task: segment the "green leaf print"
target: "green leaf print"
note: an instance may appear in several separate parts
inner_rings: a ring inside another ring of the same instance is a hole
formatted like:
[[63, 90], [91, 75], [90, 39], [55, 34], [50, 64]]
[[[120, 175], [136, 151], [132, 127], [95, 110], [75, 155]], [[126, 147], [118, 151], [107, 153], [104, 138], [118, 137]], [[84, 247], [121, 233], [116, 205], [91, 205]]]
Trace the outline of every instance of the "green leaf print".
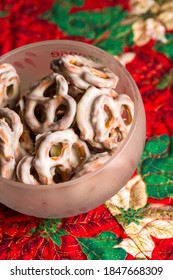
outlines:
[[67, 235], [68, 233], [64, 230], [61, 228], [62, 224], [62, 219], [43, 219], [42, 222], [40, 222], [37, 228], [32, 229], [31, 233], [32, 232], [33, 233], [39, 232], [42, 237], [48, 240], [49, 238], [58, 246], [62, 245], [61, 244], [61, 236]]
[[93, 260], [121, 260], [125, 259], [127, 254], [125, 250], [121, 248], [113, 248], [113, 247], [121, 242], [121, 239], [119, 238], [112, 232], [107, 231], [102, 233], [98, 235], [94, 238], [77, 238], [78, 241], [81, 246], [83, 251], [88, 257], [88, 259]]
[[3, 17], [8, 15], [8, 12], [4, 11], [1, 11], [0, 9], [0, 17]]
[[112, 30], [110, 36], [98, 43], [96, 43], [96, 46], [101, 48], [110, 53], [113, 54], [113, 55], [122, 53], [124, 45], [129, 46], [133, 45], [133, 35], [132, 30], [130, 25], [121, 25], [123, 26], [118, 25], [111, 29]]
[[147, 142], [140, 162], [138, 168], [138, 172], [142, 175], [143, 179], [146, 184], [148, 196], [154, 198], [161, 199], [167, 197], [173, 197], [173, 136], [169, 137], [168, 135], [161, 135], [163, 136], [154, 137]]
[[166, 36], [165, 36], [167, 40], [167, 41], [168, 42], [164, 43], [160, 41], [157, 41], [154, 46], [154, 49], [158, 52], [164, 53], [166, 55], [172, 60], [173, 58], [173, 53], [172, 49], [173, 43], [173, 34], [166, 34]]
[[158, 85], [157, 84], [157, 89], [163, 89], [167, 87], [169, 83], [169, 74], [165, 74], [165, 76], [164, 74], [160, 81]]
[[61, 236], [68, 235], [68, 233], [62, 229], [59, 229], [58, 232], [50, 234], [49, 236], [54, 243], [56, 243], [56, 244], [59, 248], [61, 244]]
[[131, 46], [133, 43], [133, 35], [131, 25], [123, 25], [122, 22], [127, 16], [127, 12], [122, 9], [121, 6], [103, 8], [104, 12], [99, 10], [93, 10], [92, 12], [85, 10], [71, 13], [72, 1], [56, 1], [53, 6], [51, 14], [46, 13], [43, 17], [50, 21], [54, 22], [61, 29], [67, 34], [71, 36], [83, 36], [93, 41], [93, 44], [113, 54], [117, 54], [122, 52], [124, 46]]

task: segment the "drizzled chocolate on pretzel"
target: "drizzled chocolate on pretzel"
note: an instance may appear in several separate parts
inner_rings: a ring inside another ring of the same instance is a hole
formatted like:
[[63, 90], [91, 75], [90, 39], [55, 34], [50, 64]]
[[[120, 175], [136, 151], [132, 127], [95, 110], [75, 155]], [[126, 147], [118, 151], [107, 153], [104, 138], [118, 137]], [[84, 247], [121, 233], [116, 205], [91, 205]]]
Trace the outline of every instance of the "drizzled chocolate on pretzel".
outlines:
[[59, 58], [54, 60], [50, 64], [51, 72], [41, 79], [33, 82], [25, 92], [20, 92], [20, 79], [13, 66], [7, 63], [0, 65], [0, 175], [5, 178], [16, 180], [25, 184], [36, 185], [55, 184], [75, 179], [98, 169], [110, 159], [113, 153], [119, 146], [127, 136], [132, 125], [134, 114], [134, 106], [133, 102], [128, 95], [116, 92], [116, 88], [119, 78], [112, 71], [107, 68], [100, 62], [95, 61], [89, 57], [77, 55], [64, 55]]

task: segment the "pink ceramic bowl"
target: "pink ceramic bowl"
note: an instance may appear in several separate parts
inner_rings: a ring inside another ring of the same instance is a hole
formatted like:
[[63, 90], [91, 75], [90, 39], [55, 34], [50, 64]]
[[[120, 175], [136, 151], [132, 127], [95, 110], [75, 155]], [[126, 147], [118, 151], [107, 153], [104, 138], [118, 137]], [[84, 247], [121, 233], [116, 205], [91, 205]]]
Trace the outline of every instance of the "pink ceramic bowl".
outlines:
[[16, 69], [22, 81], [22, 90], [27, 88], [30, 83], [47, 75], [50, 71], [50, 61], [64, 53], [88, 55], [94, 59], [100, 60], [120, 78], [116, 91], [130, 96], [134, 102], [135, 112], [131, 129], [127, 137], [117, 150], [110, 160], [99, 169], [84, 176], [68, 182], [51, 185], [29, 185], [1, 178], [0, 179], [0, 202], [17, 211], [26, 214], [44, 218], [53, 218], [66, 217], [86, 212], [100, 205], [117, 193], [129, 179], [135, 170], [140, 159], [144, 147], [146, 130], [145, 114], [142, 99], [137, 87], [131, 76], [121, 64], [112, 56], [100, 49], [88, 44], [78, 42], [61, 40], [51, 40], [27, 45], [23, 47], [14, 50], [6, 54], [0, 58], [0, 63], [11, 63]]

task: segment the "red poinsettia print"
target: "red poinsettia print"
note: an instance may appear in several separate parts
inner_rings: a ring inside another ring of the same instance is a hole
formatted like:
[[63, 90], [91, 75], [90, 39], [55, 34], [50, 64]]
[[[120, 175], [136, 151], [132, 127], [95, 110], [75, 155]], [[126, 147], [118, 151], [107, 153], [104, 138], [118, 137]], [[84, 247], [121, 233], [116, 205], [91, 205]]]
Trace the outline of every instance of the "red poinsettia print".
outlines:
[[2, 28], [0, 43], [0, 55], [4, 54], [12, 49], [22, 46], [26, 44], [47, 40], [64, 38], [66, 36], [65, 35], [54, 23], [50, 23], [45, 20], [41, 19], [34, 18], [24, 15], [17, 19], [16, 21], [16, 16], [12, 16], [0, 18], [0, 32]]
[[53, 23], [37, 17], [38, 15], [43, 14], [46, 10], [50, 9], [54, 1], [50, 0], [51, 1], [34, 1], [36, 0], [28, 1], [29, 0], [23, 1], [15, 1], [9, 0], [1, 4], [1, 9], [5, 9], [6, 13], [4, 17], [0, 18], [0, 29], [1, 33], [0, 44], [0, 55], [4, 54], [12, 49], [22, 46], [26, 44], [41, 41], [55, 39], [62, 39], [66, 37], [63, 31], [59, 29], [57, 25]]
[[[157, 53], [153, 48], [153, 43], [151, 40], [149, 44], [142, 47], [135, 46], [127, 50], [135, 53], [135, 57], [132, 62], [127, 64], [126, 67], [133, 77], [138, 86], [141, 93], [144, 101], [145, 103], [155, 100], [157, 93], [156, 87], [158, 86], [160, 82], [163, 75], [169, 74], [170, 71], [172, 66], [172, 62], [170, 61], [168, 57], [161, 53]], [[154, 95], [153, 93], [154, 90]], [[159, 97], [159, 92], [158, 95]]]
[[107, 210], [106, 212], [104, 206], [101, 206], [96, 209], [93, 210], [88, 213], [87, 213], [69, 218], [65, 219], [63, 219], [63, 229], [67, 231], [73, 235], [77, 235], [76, 234], [80, 237], [93, 237], [100, 233], [100, 228], [104, 229], [104, 231], [109, 230], [115, 232], [118, 236], [122, 238], [126, 237], [126, 235], [121, 227], [114, 219]]
[[1, 55], [11, 50], [12, 48], [12, 41], [13, 35], [11, 33], [10, 23], [8, 19], [8, 17], [3, 17], [1, 18], [0, 19], [0, 35], [1, 33], [0, 40], [0, 55]]
[[0, 10], [6, 11], [12, 14], [16, 14], [19, 16], [23, 14], [25, 14], [33, 17], [43, 13], [44, 12], [50, 9], [54, 1], [55, 0], [41, 0], [43, 1], [37, 0], [24, 0], [26, 1], [20, 0], [17, 1], [13, 0], [2, 0], [0, 4]]
[[18, 47], [26, 44], [35, 42], [40, 41], [55, 39], [59, 39], [64, 37], [64, 33], [53, 23], [50, 23], [42, 19], [34, 19], [27, 17], [25, 17], [19, 21], [14, 21], [13, 29], [14, 31], [13, 35], [15, 39], [15, 47]]
[[155, 243], [155, 247], [152, 254], [152, 259], [155, 260], [173, 260], [173, 238], [164, 239], [160, 239], [154, 238], [153, 239]]
[[160, 135], [164, 133], [172, 134], [171, 124], [172, 114], [172, 110], [170, 110], [171, 93], [171, 89], [168, 84], [169, 76], [171, 72], [172, 64], [168, 57], [161, 53], [157, 53], [153, 48], [154, 42], [150, 41], [147, 46], [143, 47], [133, 46], [135, 47], [125, 49], [134, 53], [135, 53], [135, 57], [130, 63], [126, 64], [126, 67], [134, 79], [137, 85], [142, 96], [145, 108], [146, 114], [147, 134], [147, 138], [154, 135]]
[[173, 198], [169, 197], [167, 197], [163, 199], [157, 199], [149, 197], [147, 201], [148, 203], [157, 204], [161, 204], [166, 205], [173, 206]]
[[171, 135], [173, 134], [172, 119], [173, 121], [173, 108], [169, 106], [171, 105], [173, 101], [173, 97], [169, 95], [172, 95], [171, 94], [169, 90], [165, 90], [165, 91], [160, 94], [162, 94], [166, 97], [168, 91], [169, 96], [168, 96], [167, 100], [165, 97], [165, 101], [161, 102], [154, 110], [149, 110], [146, 108], [147, 128], [147, 135], [148, 137], [156, 135], [166, 134]]
[[[108, 235], [110, 234], [116, 238], [119, 241], [127, 236], [121, 226], [116, 221], [107, 209], [103, 205], [93, 210], [88, 213], [69, 218], [52, 220], [50, 219], [46, 220], [32, 217], [20, 214], [1, 205], [0, 210], [1, 215], [0, 218], [1, 221], [0, 226], [0, 259], [21, 259], [19, 260], [27, 259], [68, 259], [77, 260], [88, 259], [87, 251], [83, 251], [83, 247], [93, 242], [94, 243], [98, 236], [108, 231]], [[134, 257], [124, 251], [122, 256], [126, 256], [130, 259]], [[113, 244], [117, 242], [115, 238], [109, 250], [113, 250]], [[95, 242], [102, 242], [102, 238]], [[93, 257], [94, 253], [92, 252], [90, 257]]]

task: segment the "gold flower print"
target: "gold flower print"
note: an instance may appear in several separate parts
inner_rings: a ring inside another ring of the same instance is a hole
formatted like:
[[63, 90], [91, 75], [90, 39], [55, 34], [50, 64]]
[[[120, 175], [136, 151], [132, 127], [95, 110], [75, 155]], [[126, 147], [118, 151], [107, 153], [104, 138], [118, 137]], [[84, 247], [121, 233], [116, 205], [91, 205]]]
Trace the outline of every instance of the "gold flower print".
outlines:
[[106, 202], [107, 207], [116, 219], [122, 226], [130, 238], [126, 238], [119, 244], [114, 247], [117, 248], [122, 248], [126, 250], [131, 254], [137, 259], [145, 259], [146, 257], [151, 258], [153, 250], [155, 246], [152, 236], [160, 239], [169, 238], [173, 237], [173, 207], [169, 206], [164, 206], [161, 204], [155, 205], [147, 204], [147, 198], [146, 187], [144, 182], [141, 176], [137, 175], [128, 182], [116, 195]]
[[162, 41], [164, 43], [168, 42], [165, 36], [167, 30], [168, 31], [173, 30], [173, 1], [162, 1], [162, 0], [157, 2], [153, 0], [146, 0], [142, 1], [136, 0], [130, 0], [131, 11], [131, 15], [129, 19], [132, 21], [132, 28], [134, 36], [134, 43], [138, 46], [142, 46], [148, 43], [150, 39]]

